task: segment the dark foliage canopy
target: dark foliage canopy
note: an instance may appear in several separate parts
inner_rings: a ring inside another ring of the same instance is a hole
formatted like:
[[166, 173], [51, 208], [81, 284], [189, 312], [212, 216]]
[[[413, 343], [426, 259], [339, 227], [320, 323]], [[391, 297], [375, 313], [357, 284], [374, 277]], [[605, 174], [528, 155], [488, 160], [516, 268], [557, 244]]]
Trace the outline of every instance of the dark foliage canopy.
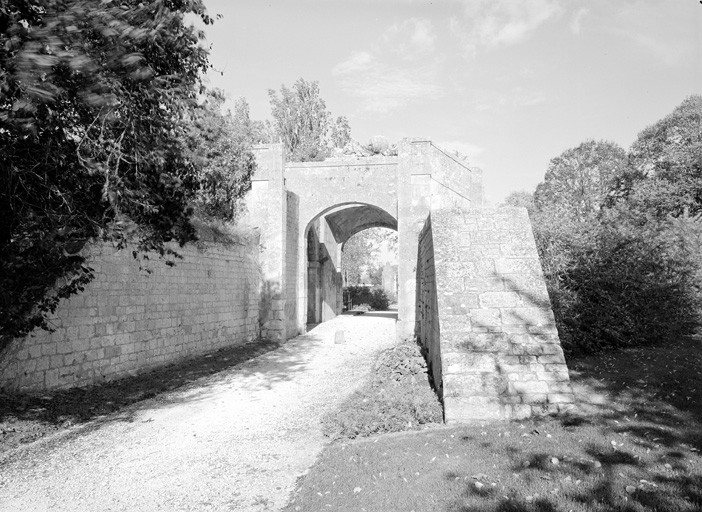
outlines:
[[195, 238], [189, 203], [198, 189], [196, 165], [187, 158], [184, 141], [185, 122], [200, 89], [199, 77], [208, 64], [202, 33], [183, 21], [186, 16], [198, 16], [206, 24], [212, 23], [200, 0], [0, 0], [0, 320], [0, 337], [24, 335], [36, 327], [48, 328], [45, 315], [56, 308], [59, 299], [79, 291], [93, 276], [80, 251], [86, 241], [98, 237], [111, 238], [119, 247], [134, 239], [138, 250], [172, 254], [165, 242], [185, 243]]

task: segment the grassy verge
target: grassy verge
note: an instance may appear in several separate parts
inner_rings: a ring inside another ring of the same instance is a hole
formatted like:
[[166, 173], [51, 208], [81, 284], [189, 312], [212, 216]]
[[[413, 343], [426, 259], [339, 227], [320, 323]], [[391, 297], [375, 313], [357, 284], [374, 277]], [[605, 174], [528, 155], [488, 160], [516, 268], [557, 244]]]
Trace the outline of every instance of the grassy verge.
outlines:
[[32, 442], [47, 435], [119, 410], [127, 406], [185, 386], [195, 381], [231, 367], [278, 347], [275, 342], [260, 341], [221, 350], [164, 367], [140, 375], [85, 388], [79, 388], [36, 395], [0, 392], [0, 454], [15, 447]]
[[312, 470], [300, 481], [298, 491], [284, 511], [366, 511], [535, 512], [602, 511], [637, 512], [649, 511], [696, 512], [702, 510], [702, 345], [697, 339], [684, 339], [672, 345], [611, 352], [569, 362], [571, 376], [584, 412], [576, 416], [535, 421], [449, 427], [329, 444]]

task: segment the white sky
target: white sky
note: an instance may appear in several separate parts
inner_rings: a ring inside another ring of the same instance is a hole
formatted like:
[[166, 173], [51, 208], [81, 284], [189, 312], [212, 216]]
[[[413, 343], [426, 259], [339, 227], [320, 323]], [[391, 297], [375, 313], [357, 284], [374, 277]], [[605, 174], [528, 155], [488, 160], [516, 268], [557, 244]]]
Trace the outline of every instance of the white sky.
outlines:
[[638, 132], [667, 114], [688, 95], [702, 92], [702, 5], [695, 0], [204, 0], [210, 15], [223, 14], [223, 18], [206, 29], [212, 47], [210, 85], [224, 89], [231, 98], [246, 97], [254, 119], [270, 118], [267, 90], [291, 84], [300, 77], [320, 83], [321, 94], [332, 114], [348, 116], [354, 138], [365, 144], [373, 135], [385, 135], [392, 143], [405, 136], [429, 136], [437, 145], [469, 154], [473, 163], [483, 168], [487, 200], [496, 203], [514, 190], [532, 190], [542, 178], [551, 158], [589, 138], [613, 140], [628, 149]]

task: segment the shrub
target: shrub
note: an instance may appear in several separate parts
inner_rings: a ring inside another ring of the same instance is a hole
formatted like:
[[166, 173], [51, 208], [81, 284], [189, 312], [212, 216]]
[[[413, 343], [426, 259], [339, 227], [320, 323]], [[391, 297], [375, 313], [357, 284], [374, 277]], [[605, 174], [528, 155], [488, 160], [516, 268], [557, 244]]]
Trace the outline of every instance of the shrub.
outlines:
[[390, 303], [385, 291], [379, 288], [372, 288], [361, 286], [349, 286], [346, 290], [350, 301], [355, 305], [367, 305], [369, 309], [382, 311], [388, 309]]
[[535, 232], [563, 347], [568, 353], [586, 353], [604, 349], [671, 341], [690, 330], [697, 320], [702, 302], [700, 298], [700, 270], [699, 255], [701, 226], [689, 218], [646, 218], [621, 206], [604, 210], [598, 218], [585, 223], [550, 222], [539, 214], [535, 215]]
[[374, 372], [370, 382], [361, 389], [355, 392], [334, 411], [326, 414], [322, 419], [323, 433], [332, 439], [364, 437], [376, 434], [417, 429], [427, 424], [442, 422], [443, 413], [441, 405], [429, 382], [426, 362], [422, 356], [418, 345], [413, 342], [406, 342], [381, 353], [374, 368]]

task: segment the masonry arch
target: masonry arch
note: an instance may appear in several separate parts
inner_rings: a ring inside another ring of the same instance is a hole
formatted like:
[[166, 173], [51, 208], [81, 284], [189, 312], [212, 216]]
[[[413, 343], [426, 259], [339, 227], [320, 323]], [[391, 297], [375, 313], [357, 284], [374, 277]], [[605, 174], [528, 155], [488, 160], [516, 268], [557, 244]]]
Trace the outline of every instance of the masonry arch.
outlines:
[[298, 281], [301, 285], [298, 304], [298, 313], [304, 320], [305, 330], [317, 324], [331, 319], [342, 310], [342, 293], [343, 281], [341, 271], [341, 253], [347, 240], [361, 231], [375, 227], [382, 227], [398, 231], [397, 218], [379, 206], [363, 202], [351, 201], [325, 207], [307, 223], [300, 238], [300, 253], [306, 256], [299, 259]]
[[[388, 227], [398, 231], [398, 263], [397, 276], [398, 320], [397, 328], [400, 335], [412, 335], [415, 327], [415, 299], [418, 235], [432, 208], [443, 207], [468, 207], [480, 204], [482, 195], [480, 172], [425, 139], [403, 139], [398, 145], [396, 154], [365, 156], [347, 155], [316, 162], [286, 162], [281, 144], [255, 146], [257, 168], [246, 200], [251, 224], [260, 230], [262, 243], [261, 276], [268, 292], [260, 323], [262, 336], [281, 341], [307, 331], [308, 315], [315, 321], [329, 317], [341, 312], [341, 304], [310, 302], [307, 291], [313, 288], [308, 280], [308, 263], [323, 260], [325, 255], [312, 250], [308, 258], [308, 246], [313, 249], [328, 239], [331, 250], [328, 261], [338, 268], [340, 247], [353, 234], [371, 227]], [[315, 225], [313, 236], [308, 231]]]

